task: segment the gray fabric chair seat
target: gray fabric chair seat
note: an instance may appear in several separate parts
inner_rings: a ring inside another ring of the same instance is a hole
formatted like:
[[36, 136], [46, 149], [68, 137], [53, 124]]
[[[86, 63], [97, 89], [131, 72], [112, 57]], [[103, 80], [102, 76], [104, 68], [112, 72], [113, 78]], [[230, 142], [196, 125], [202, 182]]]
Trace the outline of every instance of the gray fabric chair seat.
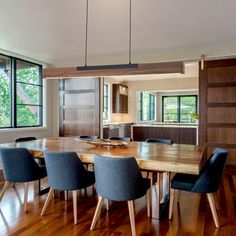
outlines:
[[180, 174], [176, 174], [173, 178], [171, 182], [171, 188], [182, 190], [188, 191], [192, 191], [191, 190], [193, 187], [198, 178], [198, 176], [194, 175]]

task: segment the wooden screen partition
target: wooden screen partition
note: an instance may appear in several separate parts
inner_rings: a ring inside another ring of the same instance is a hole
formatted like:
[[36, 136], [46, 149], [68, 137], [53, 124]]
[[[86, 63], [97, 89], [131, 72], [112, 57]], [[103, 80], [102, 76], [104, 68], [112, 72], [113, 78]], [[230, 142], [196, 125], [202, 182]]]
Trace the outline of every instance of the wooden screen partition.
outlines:
[[64, 79], [60, 80], [60, 136], [72, 136], [89, 135], [93, 135], [100, 136], [100, 78], [74, 78], [72, 79]]
[[200, 116], [199, 139], [200, 145], [204, 145], [206, 142], [208, 156], [215, 147], [221, 147], [226, 148], [229, 152], [229, 154], [227, 162], [228, 168], [236, 167], [236, 59], [228, 59], [226, 60], [205, 61], [204, 66], [204, 70], [200, 69], [199, 78], [200, 112]]

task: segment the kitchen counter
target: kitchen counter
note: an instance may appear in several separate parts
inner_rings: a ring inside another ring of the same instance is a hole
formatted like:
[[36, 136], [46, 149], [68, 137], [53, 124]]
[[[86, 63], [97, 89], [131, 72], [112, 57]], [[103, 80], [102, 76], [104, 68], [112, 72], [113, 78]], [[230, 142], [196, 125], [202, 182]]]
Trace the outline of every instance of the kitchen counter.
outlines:
[[180, 123], [153, 123], [147, 124], [147, 123], [145, 124], [142, 123], [138, 124], [131, 125], [134, 127], [164, 127], [168, 128], [166, 127], [179, 128], [198, 128], [198, 124], [194, 124]]

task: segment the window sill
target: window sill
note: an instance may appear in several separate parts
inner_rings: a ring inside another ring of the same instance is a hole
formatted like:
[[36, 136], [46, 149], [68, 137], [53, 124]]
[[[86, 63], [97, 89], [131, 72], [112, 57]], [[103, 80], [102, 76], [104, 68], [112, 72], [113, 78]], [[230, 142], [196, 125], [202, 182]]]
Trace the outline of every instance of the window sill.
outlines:
[[41, 130], [45, 130], [48, 128], [45, 126], [42, 126], [38, 127], [32, 127], [16, 128], [4, 128], [0, 129], [0, 133], [8, 133], [15, 132], [30, 131], [36, 131]]

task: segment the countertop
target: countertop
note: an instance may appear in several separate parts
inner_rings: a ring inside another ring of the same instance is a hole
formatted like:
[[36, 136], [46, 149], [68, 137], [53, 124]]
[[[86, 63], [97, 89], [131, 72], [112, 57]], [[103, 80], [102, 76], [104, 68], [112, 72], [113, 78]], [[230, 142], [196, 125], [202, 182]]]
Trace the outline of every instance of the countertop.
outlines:
[[147, 124], [148, 123], [144, 124], [135, 124], [131, 126], [136, 127], [165, 127], [180, 128], [198, 128], [198, 124], [194, 124], [180, 123], [153, 123]]

